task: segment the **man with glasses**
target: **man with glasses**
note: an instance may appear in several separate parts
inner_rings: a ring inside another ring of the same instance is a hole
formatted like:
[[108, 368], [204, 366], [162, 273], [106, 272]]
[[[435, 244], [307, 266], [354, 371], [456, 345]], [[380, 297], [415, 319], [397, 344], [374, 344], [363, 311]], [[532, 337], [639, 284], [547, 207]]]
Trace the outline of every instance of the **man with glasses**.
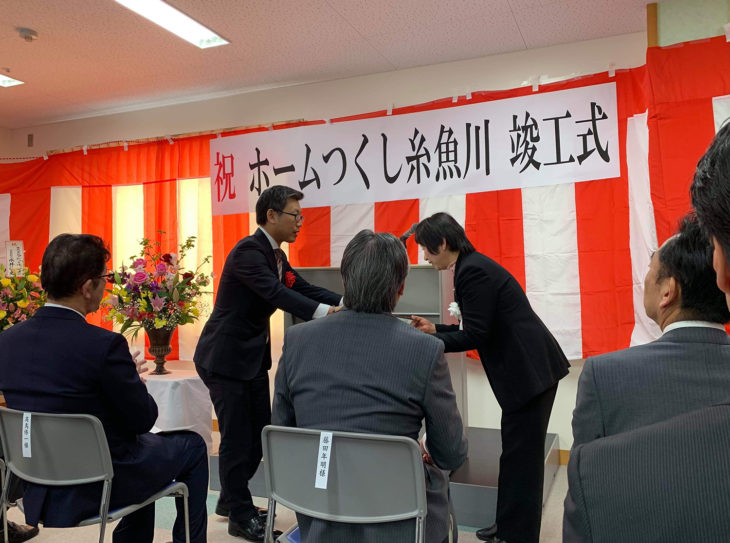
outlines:
[[306, 320], [322, 317], [332, 313], [340, 303], [341, 296], [323, 288], [310, 285], [291, 268], [280, 245], [284, 242], [294, 243], [304, 220], [299, 204], [304, 194], [288, 187], [276, 185], [263, 191], [256, 204], [256, 219], [259, 227], [254, 234], [239, 241], [227, 257], [220, 280], [214, 309], [202, 332], [194, 357], [197, 371], [209, 390], [218, 420], [221, 437], [219, 452], [219, 472], [222, 489], [216, 509], [217, 514], [229, 517], [228, 533], [252, 541], [263, 541], [265, 530], [265, 516], [254, 507], [248, 484], [262, 459], [261, 430], [271, 420], [268, 372], [271, 366], [269, 318], [277, 308]]
[[[29, 319], [0, 333], [0, 386], [10, 409], [48, 413], [77, 413], [93, 415], [101, 421], [110, 451], [114, 474], [110, 500], [110, 510], [142, 502], [174, 480], [186, 483], [189, 493], [190, 543], [206, 543], [208, 470], [206, 444], [199, 434], [184, 431], [155, 434], [149, 432], [158, 416], [158, 408], [139, 375], [144, 372], [144, 359], [135, 360], [123, 335], [87, 323], [86, 316], [96, 311], [105, 291], [104, 270], [111, 256], [102, 239], [93, 234], [65, 234], [55, 236], [43, 253], [40, 281], [49, 301]], [[102, 482], [61, 487], [27, 483], [23, 497], [26, 521], [33, 527], [41, 520], [46, 528], [74, 526], [99, 512]], [[153, 542], [155, 526], [155, 503], [122, 518], [115, 528], [112, 539], [116, 543]], [[172, 538], [174, 543], [186, 542], [186, 533], [182, 503], [178, 503]]]

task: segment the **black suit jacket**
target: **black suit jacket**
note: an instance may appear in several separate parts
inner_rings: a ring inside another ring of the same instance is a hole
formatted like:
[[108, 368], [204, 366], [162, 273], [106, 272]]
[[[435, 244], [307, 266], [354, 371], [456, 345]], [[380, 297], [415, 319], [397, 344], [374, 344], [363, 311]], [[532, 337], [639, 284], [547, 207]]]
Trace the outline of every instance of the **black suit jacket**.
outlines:
[[[338, 305], [342, 297], [326, 289], [310, 285], [291, 267], [285, 257], [283, 263], [282, 280], [279, 279], [275, 255], [267, 236], [258, 228], [255, 233], [239, 241], [227, 257], [221, 276], [214, 309], [201, 334], [194, 356], [195, 363], [207, 371], [234, 378], [245, 380], [253, 378], [263, 368], [268, 370], [271, 366], [269, 319], [277, 307], [304, 320], [310, 320], [319, 303]], [[287, 272], [294, 274], [295, 281], [290, 289], [284, 283]]]
[[554, 385], [568, 373], [569, 364], [558, 343], [531, 307], [526, 295], [517, 281], [508, 271], [496, 262], [478, 252], [465, 255], [461, 253], [456, 262], [454, 283], [455, 299], [461, 311], [463, 331], [456, 325], [436, 325], [437, 335], [445, 344], [445, 352], [457, 352], [477, 349], [491, 386], [502, 409], [507, 412], [520, 408], [530, 400]]
[[[83, 413], [97, 416], [103, 425], [113, 461], [112, 507], [141, 501], [170, 482], [172, 478], [167, 467], [175, 464], [177, 453], [159, 436], [147, 433], [153, 425], [158, 415], [157, 407], [138, 375], [126, 341], [122, 335], [88, 324], [83, 317], [68, 309], [42, 306], [33, 317], [0, 333], [0, 386], [11, 409], [52, 413]], [[34, 525], [43, 517], [47, 526], [69, 526], [98, 512], [101, 494], [101, 483], [71, 487], [45, 487], [29, 484], [24, 496], [26, 521]]]

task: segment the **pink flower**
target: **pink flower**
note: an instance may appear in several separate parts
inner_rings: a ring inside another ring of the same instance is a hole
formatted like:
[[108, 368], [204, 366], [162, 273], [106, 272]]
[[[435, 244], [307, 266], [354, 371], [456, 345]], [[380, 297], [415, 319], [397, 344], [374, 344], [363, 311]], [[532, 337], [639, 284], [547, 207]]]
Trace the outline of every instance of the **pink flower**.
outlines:
[[132, 282], [135, 284], [140, 285], [146, 282], [147, 281], [149, 276], [146, 272], [142, 271], [137, 271], [132, 278]]
[[111, 307], [117, 308], [119, 304], [119, 297], [116, 295], [110, 295], [108, 299], [109, 303], [113, 306]]
[[167, 265], [163, 263], [159, 263], [156, 267], [155, 272], [155, 276], [160, 277], [164, 276], [167, 272]]
[[164, 306], [165, 302], [165, 299], [160, 297], [156, 294], [150, 301], [150, 302], [152, 306], [153, 310], [158, 312], [162, 310]]
[[132, 267], [137, 270], [144, 269], [146, 264], [145, 260], [143, 258], [139, 258], [135, 260], [134, 260], [132, 264]]

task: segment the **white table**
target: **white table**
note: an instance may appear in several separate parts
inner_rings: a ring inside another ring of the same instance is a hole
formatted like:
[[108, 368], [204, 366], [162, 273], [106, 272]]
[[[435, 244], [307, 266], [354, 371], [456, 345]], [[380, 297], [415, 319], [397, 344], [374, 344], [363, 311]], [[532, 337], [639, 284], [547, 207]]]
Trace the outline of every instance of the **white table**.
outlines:
[[196, 372], [193, 363], [189, 361], [170, 360], [164, 366], [171, 372], [166, 375], [143, 375], [147, 380], [147, 390], [156, 401], [159, 413], [154, 426], [160, 431], [170, 431], [186, 429], [200, 434], [204, 438], [210, 454], [212, 442], [212, 406], [208, 390]]

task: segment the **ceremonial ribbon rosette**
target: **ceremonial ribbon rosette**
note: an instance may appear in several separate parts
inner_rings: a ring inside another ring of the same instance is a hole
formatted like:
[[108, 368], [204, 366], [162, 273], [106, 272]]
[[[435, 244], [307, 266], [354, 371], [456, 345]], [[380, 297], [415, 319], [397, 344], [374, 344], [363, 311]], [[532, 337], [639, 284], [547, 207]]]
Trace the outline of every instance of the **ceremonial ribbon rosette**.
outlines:
[[455, 318], [459, 321], [461, 321], [461, 311], [457, 302], [451, 302], [448, 308], [449, 314]]
[[295, 282], [296, 278], [295, 274], [291, 271], [287, 271], [284, 277], [284, 281], [286, 286], [289, 288], [291, 288]]

